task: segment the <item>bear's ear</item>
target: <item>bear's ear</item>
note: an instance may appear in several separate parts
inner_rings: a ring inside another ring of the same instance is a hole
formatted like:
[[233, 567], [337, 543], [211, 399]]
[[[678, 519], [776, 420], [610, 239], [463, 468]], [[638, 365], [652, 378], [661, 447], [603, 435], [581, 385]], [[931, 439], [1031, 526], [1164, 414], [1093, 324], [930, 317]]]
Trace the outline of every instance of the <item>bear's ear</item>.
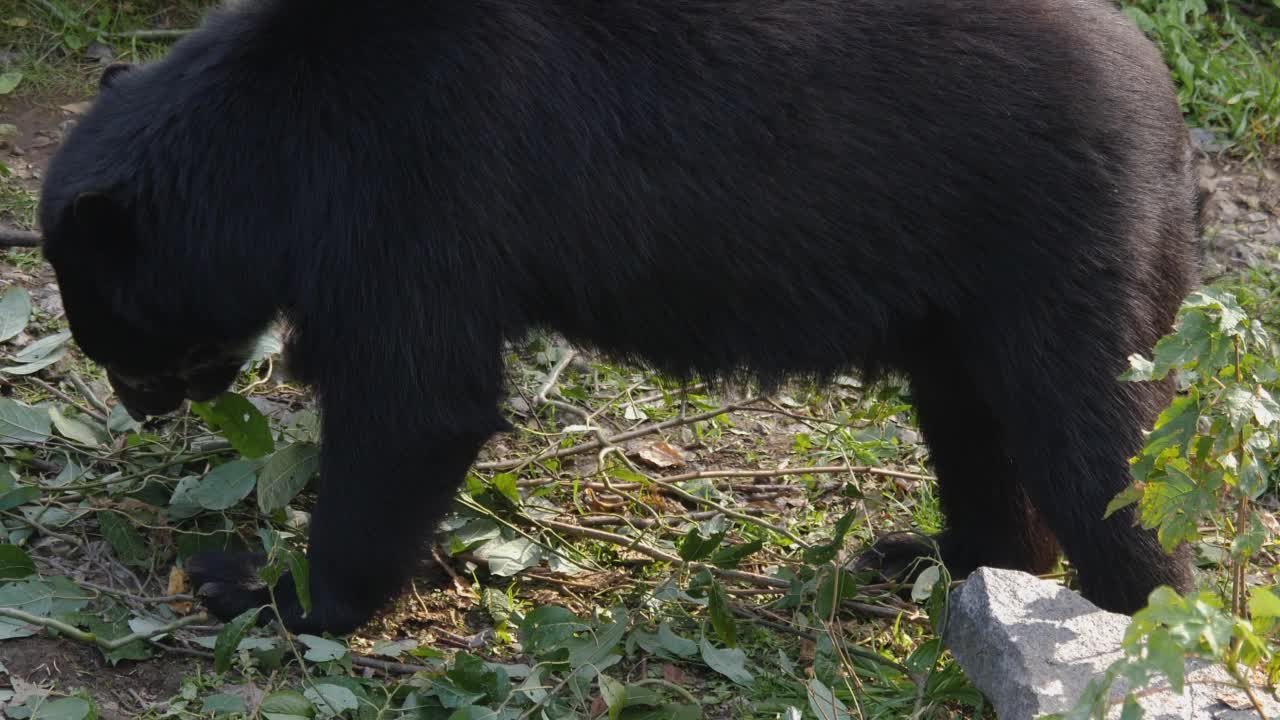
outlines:
[[114, 254], [132, 249], [134, 244], [134, 229], [126, 209], [108, 194], [97, 192], [87, 192], [76, 196], [72, 206], [72, 216], [77, 230], [84, 235], [100, 239], [94, 245], [108, 250]]
[[99, 90], [104, 89], [112, 86], [119, 77], [133, 70], [135, 65], [127, 63], [114, 63], [107, 66], [104, 70], [100, 78], [99, 85]]

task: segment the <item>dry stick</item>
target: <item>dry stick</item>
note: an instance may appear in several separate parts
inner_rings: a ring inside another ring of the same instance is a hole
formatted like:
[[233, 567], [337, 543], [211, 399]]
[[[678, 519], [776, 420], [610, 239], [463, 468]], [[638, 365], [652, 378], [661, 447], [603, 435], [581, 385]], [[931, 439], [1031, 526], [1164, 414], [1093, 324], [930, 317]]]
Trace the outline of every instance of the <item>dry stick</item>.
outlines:
[[0, 607], [0, 617], [5, 617], [28, 624], [55, 630], [81, 642], [94, 644], [106, 651], [115, 651], [135, 641], [144, 641], [166, 634], [183, 627], [208, 621], [208, 616], [202, 613], [185, 617], [160, 627], [143, 632], [136, 632], [110, 641], [93, 633], [84, 631], [61, 621], [32, 614], [14, 608]]
[[40, 247], [41, 238], [39, 234], [34, 232], [7, 228], [0, 228], [0, 247]]
[[473, 467], [479, 470], [510, 470], [544, 460], [561, 458], [597, 450], [607, 445], [616, 444], [662, 431], [670, 428], [706, 420], [737, 410], [751, 410], [746, 406], [759, 400], [758, 396], [742, 403], [728, 404], [697, 415], [680, 417], [650, 425], [561, 449], [551, 449], [530, 457], [511, 460], [491, 461], [476, 463]]
[[32, 375], [25, 378], [43, 389], [76, 408], [80, 411], [92, 417], [105, 425], [107, 422], [107, 416], [94, 409], [82, 406], [73, 398], [55, 386], [41, 379]]

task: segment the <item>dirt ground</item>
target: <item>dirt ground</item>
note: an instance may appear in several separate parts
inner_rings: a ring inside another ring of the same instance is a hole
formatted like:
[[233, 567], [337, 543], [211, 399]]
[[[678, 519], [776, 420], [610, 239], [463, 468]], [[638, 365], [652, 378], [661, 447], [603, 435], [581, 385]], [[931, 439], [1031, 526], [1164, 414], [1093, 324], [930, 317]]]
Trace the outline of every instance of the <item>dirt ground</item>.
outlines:
[[[193, 672], [200, 660], [176, 656], [109, 666], [97, 650], [68, 640], [36, 637], [0, 642], [0, 689], [13, 689], [20, 697], [35, 688], [84, 689], [96, 699], [105, 718], [131, 717], [148, 710], [163, 710], [162, 703], [179, 691], [183, 677]], [[1203, 188], [1209, 193], [1206, 209], [1205, 272], [1207, 279], [1251, 266], [1280, 265], [1280, 161], [1246, 164], [1203, 153], [1200, 162]], [[0, 138], [0, 158], [12, 171], [14, 180], [29, 190], [37, 192], [46, 162], [85, 106], [81, 98], [64, 99], [13, 107], [0, 115], [0, 126], [12, 125]], [[440, 625], [467, 626], [466, 609], [475, 605], [437, 592], [424, 595], [409, 594], [372, 629], [377, 635], [418, 637], [424, 641], [464, 647], [476, 640], [439, 630]], [[51, 316], [61, 315], [61, 308], [51, 270], [38, 263], [26, 262], [19, 265], [0, 263], [0, 288], [17, 282], [31, 290], [34, 301]], [[26, 224], [28, 217], [0, 217], [5, 225]], [[608, 586], [610, 581], [595, 578], [582, 581], [587, 585]], [[427, 582], [436, 588], [450, 583], [436, 578]]]

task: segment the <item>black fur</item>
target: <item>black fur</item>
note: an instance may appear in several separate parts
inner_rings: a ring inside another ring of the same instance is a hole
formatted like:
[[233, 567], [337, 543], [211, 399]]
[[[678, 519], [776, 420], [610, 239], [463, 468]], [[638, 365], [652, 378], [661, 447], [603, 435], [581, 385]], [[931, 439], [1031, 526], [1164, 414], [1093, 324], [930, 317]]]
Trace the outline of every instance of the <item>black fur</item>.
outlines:
[[[287, 350], [294, 373], [317, 389], [323, 412], [323, 464], [309, 547], [314, 612], [306, 618], [287, 594], [283, 613], [292, 630], [349, 631], [375, 613], [405, 582], [411, 546], [430, 530], [487, 437], [501, 427], [502, 343], [536, 325], [675, 375], [826, 376], [849, 368], [909, 375], [950, 525], [937, 544], [957, 577], [981, 564], [1045, 571], [1062, 547], [1078, 569], [1086, 595], [1109, 610], [1134, 611], [1158, 583], [1190, 588], [1186, 550], [1171, 557], [1124, 512], [1103, 522], [1104, 506], [1128, 481], [1127, 463], [1172, 387], [1117, 382], [1129, 354], [1150, 350], [1195, 281], [1194, 195], [1188, 137], [1158, 51], [1105, 0], [374, 0], [357, 8], [331, 0], [251, 0], [220, 11], [160, 62], [106, 77], [100, 97], [51, 164], [41, 203], [46, 255], [56, 270], [74, 335], [87, 354], [108, 367], [125, 403], [174, 406], [176, 393], [201, 396], [279, 314], [294, 328]], [[262, 599], [249, 584], [253, 559], [209, 554], [189, 565], [216, 613], [226, 618]], [[898, 568], [928, 544], [888, 538], [868, 564]]]

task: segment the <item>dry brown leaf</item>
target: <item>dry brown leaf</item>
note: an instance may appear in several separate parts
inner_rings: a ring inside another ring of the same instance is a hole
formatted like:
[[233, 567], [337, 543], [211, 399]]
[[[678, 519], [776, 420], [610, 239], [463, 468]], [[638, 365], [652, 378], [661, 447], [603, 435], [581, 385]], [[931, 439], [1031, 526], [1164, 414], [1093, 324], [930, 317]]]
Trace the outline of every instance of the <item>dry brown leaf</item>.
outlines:
[[647, 464], [660, 469], [664, 469], [683, 466], [688, 463], [682, 450], [664, 441], [659, 441], [641, 448], [636, 454]]

